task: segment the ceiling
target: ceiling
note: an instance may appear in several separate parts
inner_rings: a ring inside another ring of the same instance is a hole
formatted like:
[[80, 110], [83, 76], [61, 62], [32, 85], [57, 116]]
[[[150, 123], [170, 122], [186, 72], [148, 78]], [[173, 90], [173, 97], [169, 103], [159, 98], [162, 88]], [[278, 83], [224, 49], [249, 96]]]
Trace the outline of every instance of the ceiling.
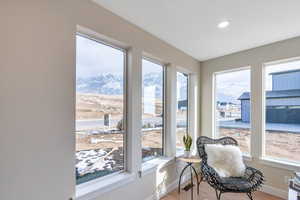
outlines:
[[[95, 0], [100, 5], [143, 29], [184, 52], [189, 55], [201, 61], [213, 58], [248, 49], [270, 43], [298, 36], [300, 35], [300, 0]], [[230, 20], [229, 28], [221, 29], [217, 28], [218, 23], [224, 20]]]

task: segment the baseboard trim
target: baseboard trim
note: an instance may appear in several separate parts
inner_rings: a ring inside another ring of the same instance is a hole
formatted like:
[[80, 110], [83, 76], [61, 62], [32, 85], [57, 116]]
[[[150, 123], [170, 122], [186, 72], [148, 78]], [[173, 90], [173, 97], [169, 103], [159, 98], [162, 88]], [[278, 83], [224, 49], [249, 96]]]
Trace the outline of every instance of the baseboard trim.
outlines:
[[288, 199], [288, 191], [286, 190], [279, 189], [271, 186], [265, 185], [263, 185], [261, 189], [261, 191], [271, 195], [279, 197], [284, 199]]
[[[174, 181], [166, 187], [166, 189], [162, 191], [158, 191], [158, 190], [153, 194], [146, 198], [145, 200], [158, 200], [160, 199], [178, 187], [178, 185], [179, 179], [177, 179]], [[190, 178], [188, 175], [184, 175], [183, 177], [182, 175], [182, 181], [180, 182], [184, 183], [191, 179]]]
[[[179, 179], [175, 180], [175, 181], [168, 185], [164, 191], [157, 191], [153, 194], [145, 199], [146, 200], [158, 200], [160, 199], [172, 191], [177, 188]], [[265, 185], [263, 185], [260, 191], [264, 192], [271, 195], [279, 197], [284, 199], [288, 199], [288, 191], [276, 188], [271, 186]], [[183, 176], [182, 180], [182, 184], [183, 183], [189, 180], [189, 176]]]

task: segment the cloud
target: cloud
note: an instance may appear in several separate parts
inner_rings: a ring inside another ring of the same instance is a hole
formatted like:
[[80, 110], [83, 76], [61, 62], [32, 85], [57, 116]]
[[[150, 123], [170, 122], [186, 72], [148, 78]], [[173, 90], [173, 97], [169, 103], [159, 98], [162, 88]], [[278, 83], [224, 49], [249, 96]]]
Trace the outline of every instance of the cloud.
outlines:
[[77, 77], [85, 78], [101, 74], [102, 73], [108, 73], [119, 74], [123, 73], [124, 63], [124, 53], [119, 50], [100, 43], [87, 38], [80, 36], [76, 36], [76, 73]]

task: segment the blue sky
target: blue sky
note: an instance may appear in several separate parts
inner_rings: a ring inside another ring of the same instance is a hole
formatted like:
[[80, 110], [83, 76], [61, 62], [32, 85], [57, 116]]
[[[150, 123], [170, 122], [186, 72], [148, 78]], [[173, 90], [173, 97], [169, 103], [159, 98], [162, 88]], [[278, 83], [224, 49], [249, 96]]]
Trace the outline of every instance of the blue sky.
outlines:
[[77, 78], [85, 78], [97, 75], [103, 73], [110, 73], [122, 75], [123, 71], [124, 55], [122, 51], [102, 44], [92, 40], [86, 38], [81, 36], [77, 36], [76, 39], [76, 72]]
[[[77, 78], [86, 78], [95, 76], [104, 73], [109, 73], [121, 75], [123, 74], [124, 60], [124, 52], [122, 51], [108, 46], [84, 37], [77, 35], [76, 40], [76, 74]], [[157, 72], [161, 72], [161, 66], [157, 64], [143, 59], [143, 73]]]
[[[250, 90], [250, 70], [239, 70], [241, 71], [236, 71], [228, 72], [217, 74], [216, 79], [216, 91], [218, 96], [220, 97], [229, 96], [233, 98], [233, 99], [237, 99], [243, 92], [249, 92]], [[278, 72], [291, 70], [300, 69], [300, 61], [290, 61], [292, 62], [288, 62], [279, 64], [275, 64], [266, 66], [265, 70], [266, 74], [266, 90], [271, 90], [272, 88], [272, 76], [268, 74], [275, 72]], [[218, 99], [221, 100], [222, 102], [222, 99]]]
[[[89, 77], [96, 76], [103, 73], [109, 73], [121, 75], [123, 74], [124, 52], [119, 50], [89, 39], [81, 36], [77, 36], [76, 43], [77, 46], [76, 51], [76, 72], [77, 78], [85, 78]], [[250, 92], [250, 70], [240, 70], [242, 71], [237, 71], [222, 73], [217, 75], [216, 82], [217, 93], [222, 93], [226, 95], [230, 96], [236, 99], [244, 92]], [[300, 61], [294, 61], [292, 62], [278, 64], [266, 67], [266, 74], [274, 72], [290, 70], [296, 69], [300, 69]], [[156, 72], [161, 72], [162, 69], [160, 65], [143, 59], [142, 63], [143, 65], [143, 74], [147, 73]], [[271, 76], [266, 75], [266, 89], [269, 90], [272, 88]]]
[[143, 67], [142, 72], [143, 74], [152, 73], [162, 73], [163, 71], [163, 70], [162, 66], [153, 62], [151, 62], [145, 59], [142, 60], [142, 65]]
[[221, 73], [216, 75], [216, 92], [219, 99], [218, 100], [223, 101], [227, 101], [227, 98], [226, 100], [222, 100], [222, 97], [227, 96], [227, 97], [231, 97], [233, 100], [237, 101], [238, 97], [244, 92], [249, 92], [250, 90], [250, 69], [245, 70], [237, 71]]
[[188, 92], [187, 88], [188, 84], [188, 80], [187, 76], [186, 76], [182, 73], [181, 72], [177, 72], [177, 101], [182, 100], [186, 100], [187, 98], [187, 94], [188, 96], [187, 92]]

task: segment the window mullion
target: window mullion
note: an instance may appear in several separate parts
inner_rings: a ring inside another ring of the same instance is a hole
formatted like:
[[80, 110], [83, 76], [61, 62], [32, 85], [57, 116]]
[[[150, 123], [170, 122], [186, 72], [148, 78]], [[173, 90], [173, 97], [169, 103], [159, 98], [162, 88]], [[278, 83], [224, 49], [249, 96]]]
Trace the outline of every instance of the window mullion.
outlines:
[[166, 113], [165, 118], [166, 122], [165, 125], [166, 129], [165, 134], [165, 155], [171, 157], [172, 157], [176, 155], [176, 112], [177, 108], [176, 101], [176, 84], [177, 86], [176, 79], [176, 67], [171, 64], [167, 66], [166, 73], [166, 93], [165, 102], [167, 102], [166, 107]]
[[198, 128], [197, 126], [198, 122], [197, 112], [199, 108], [198, 107], [198, 100], [197, 102], [198, 96], [198, 89], [197, 85], [198, 85], [197, 79], [198, 81], [198, 76], [195, 74], [190, 74], [188, 80], [188, 129], [189, 133], [193, 139], [193, 143], [192, 148], [193, 148], [193, 152], [196, 152], [197, 148], [196, 145], [196, 141], [198, 136], [197, 132]]
[[142, 67], [141, 68], [142, 50], [135, 48], [131, 48], [128, 53], [127, 88], [127, 132], [127, 170], [134, 173], [138, 173], [141, 169], [141, 165], [142, 161], [141, 159], [142, 155], [141, 148], [141, 138], [142, 116]]
[[257, 159], [262, 156], [263, 152], [263, 146], [264, 142], [263, 137], [263, 133], [264, 119], [263, 115], [264, 111], [263, 100], [263, 88], [262, 86], [264, 81], [263, 80], [263, 75], [262, 68], [261, 64], [254, 64], [251, 68], [251, 138], [250, 142], [251, 148], [250, 147], [252, 157]]

